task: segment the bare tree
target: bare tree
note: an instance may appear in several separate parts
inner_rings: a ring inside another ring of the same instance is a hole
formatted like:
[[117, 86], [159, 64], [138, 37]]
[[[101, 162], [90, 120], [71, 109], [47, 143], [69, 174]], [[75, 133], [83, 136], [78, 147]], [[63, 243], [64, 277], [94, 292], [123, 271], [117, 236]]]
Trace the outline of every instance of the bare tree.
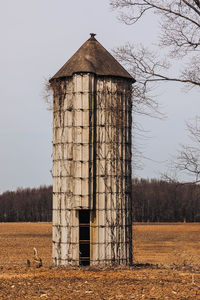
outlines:
[[[167, 54], [168, 59], [163, 59], [159, 54], [149, 50], [143, 46], [137, 46], [133, 44], [127, 44], [113, 51], [120, 61], [129, 68], [130, 72], [134, 73], [137, 81], [135, 86], [136, 98], [144, 99], [147, 106], [152, 101], [151, 93], [156, 83], [167, 81], [171, 81], [180, 82], [186, 84], [188, 88], [199, 87], [200, 85], [200, 34], [200, 0], [167, 0], [163, 1], [155, 0], [111, 0], [110, 3], [113, 8], [119, 10], [119, 17], [121, 21], [129, 25], [133, 25], [140, 20], [144, 18], [151, 11], [153, 17], [158, 16], [160, 25], [160, 32], [158, 45], [168, 51]], [[179, 74], [175, 76], [170, 76], [169, 72], [172, 60], [181, 58], [183, 66]]]
[[186, 173], [192, 177], [192, 182], [196, 183], [200, 182], [200, 118], [198, 115], [193, 122], [187, 123], [187, 129], [189, 133], [189, 137], [190, 137], [193, 143], [190, 146], [186, 145], [182, 145], [176, 160], [174, 164], [174, 166], [178, 171]]
[[[196, 116], [194, 120], [186, 123], [186, 126], [189, 138], [191, 139], [191, 145], [186, 145], [182, 144], [178, 152], [177, 156], [174, 156], [169, 163], [167, 172], [161, 174], [162, 179], [166, 181], [171, 183], [175, 183], [178, 185], [195, 184], [200, 182], [200, 117]], [[184, 175], [190, 176], [191, 180], [183, 181], [179, 176]]]
[[[133, 25], [139, 21], [146, 18], [149, 13], [152, 18], [158, 17], [160, 27], [160, 33], [158, 37], [159, 54], [141, 45], [137, 45], [129, 43], [114, 50], [114, 54], [135, 77], [136, 81], [133, 88], [133, 109], [135, 113], [143, 113], [149, 115], [149, 112], [156, 111], [159, 106], [154, 95], [154, 89], [162, 83], [171, 81], [183, 84], [188, 90], [200, 87], [200, 0], [136, 0], [110, 0], [110, 4], [112, 8], [118, 11], [120, 20], [128, 25]], [[195, 175], [195, 182], [199, 180], [200, 170], [200, 145], [190, 146], [185, 145], [181, 148], [176, 163], [173, 162], [173, 168], [177, 171], [186, 171], [187, 173]], [[191, 136], [199, 143], [200, 135], [200, 121], [197, 116], [195, 125], [191, 123], [187, 126]], [[178, 61], [181, 66], [179, 71], [174, 73], [173, 66], [174, 60]], [[162, 49], [166, 56], [161, 57]]]

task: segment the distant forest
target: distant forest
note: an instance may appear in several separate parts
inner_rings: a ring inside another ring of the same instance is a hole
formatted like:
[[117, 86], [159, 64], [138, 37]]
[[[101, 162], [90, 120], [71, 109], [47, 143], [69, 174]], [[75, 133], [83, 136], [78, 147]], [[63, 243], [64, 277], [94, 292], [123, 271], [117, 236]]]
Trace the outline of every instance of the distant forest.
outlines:
[[[132, 183], [133, 215], [133, 222], [140, 222], [200, 222], [200, 185], [189, 184], [171, 183], [159, 180], [134, 179]], [[7, 191], [0, 195], [0, 222], [25, 222], [52, 221], [52, 186], [42, 186], [38, 188], [17, 189], [16, 191]]]
[[165, 181], [158, 180], [134, 179], [132, 186], [133, 212], [133, 221], [138, 222], [200, 222], [200, 185], [190, 184], [181, 184], [177, 182], [170, 183]]
[[0, 195], [0, 222], [31, 222], [48, 221], [52, 221], [52, 186], [40, 186], [42, 187], [29, 189], [31, 188], [22, 189], [20, 188], [15, 191], [7, 191]]

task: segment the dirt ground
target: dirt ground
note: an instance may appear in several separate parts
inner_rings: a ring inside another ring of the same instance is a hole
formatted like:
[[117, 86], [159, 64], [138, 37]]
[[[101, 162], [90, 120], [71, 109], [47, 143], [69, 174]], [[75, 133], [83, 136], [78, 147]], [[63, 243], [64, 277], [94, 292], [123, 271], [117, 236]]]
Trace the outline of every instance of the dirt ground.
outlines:
[[[103, 299], [196, 299], [200, 299], [200, 224], [134, 224], [133, 228], [134, 238], [133, 248], [134, 252], [134, 265], [129, 268], [109, 268], [105, 270], [101, 270], [90, 267], [72, 269], [56, 268], [52, 268], [51, 257], [51, 223], [0, 223], [0, 299]], [[27, 258], [32, 262], [33, 252], [33, 247], [36, 247], [39, 255], [43, 261], [43, 265], [41, 268], [27, 267]]]

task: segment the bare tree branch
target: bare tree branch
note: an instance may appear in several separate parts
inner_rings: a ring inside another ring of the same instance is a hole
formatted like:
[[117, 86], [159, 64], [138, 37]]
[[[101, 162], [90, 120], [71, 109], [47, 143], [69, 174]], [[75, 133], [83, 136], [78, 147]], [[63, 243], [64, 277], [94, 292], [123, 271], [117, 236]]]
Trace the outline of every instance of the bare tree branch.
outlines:
[[171, 162], [170, 173], [175, 174], [176, 174], [176, 176], [167, 174], [164, 174], [165, 178], [171, 178], [171, 180], [177, 180], [177, 174], [181, 174], [182, 173], [191, 176], [192, 180], [192, 181], [189, 182], [195, 183], [199, 183], [200, 181], [200, 117], [198, 116], [197, 115], [193, 121], [186, 124], [188, 133], [189, 133], [189, 136], [193, 142], [192, 146], [185, 145], [181, 145], [181, 147], [175, 160]]
[[[136, 79], [136, 82], [133, 91], [133, 108], [135, 113], [145, 113], [151, 116], [153, 111], [158, 109], [159, 106], [154, 95], [155, 89], [160, 83], [169, 82], [177, 82], [185, 85], [187, 89], [200, 88], [200, 0], [143, 0], [110, 0], [111, 7], [119, 12], [119, 17], [122, 22], [131, 25], [141, 20], [145, 19], [147, 14], [151, 15], [158, 18], [160, 26], [160, 35], [158, 38], [158, 46], [165, 49], [167, 59], [163, 59], [161, 53], [156, 53], [140, 45], [128, 44], [122, 47], [115, 49], [114, 54]], [[195, 123], [187, 124], [187, 128], [194, 143], [193, 146], [182, 145], [176, 160], [173, 164], [173, 169], [179, 172], [185, 172], [193, 177], [195, 182], [199, 182], [200, 178], [200, 118], [196, 116]], [[181, 69], [174, 74], [172, 67], [174, 63], [174, 59], [181, 59]]]
[[[193, 5], [189, 2], [185, 0], [182, 0], [184, 3], [192, 9], [198, 14], [199, 14], [200, 17], [200, 11]], [[198, 1], [195, 1], [198, 7], [199, 9], [200, 7], [198, 4]]]

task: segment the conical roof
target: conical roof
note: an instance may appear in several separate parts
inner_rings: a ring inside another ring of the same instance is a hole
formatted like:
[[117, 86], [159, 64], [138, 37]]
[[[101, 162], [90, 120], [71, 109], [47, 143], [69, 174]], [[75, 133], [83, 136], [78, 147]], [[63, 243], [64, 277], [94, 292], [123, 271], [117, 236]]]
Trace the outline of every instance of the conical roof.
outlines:
[[127, 78], [135, 82], [133, 78], [119, 63], [99, 42], [94, 38], [95, 34], [91, 34], [91, 36], [77, 51], [63, 66], [52, 78], [51, 80], [56, 79], [67, 77], [71, 77], [75, 73], [79, 73], [83, 72], [90, 73], [94, 73], [97, 75], [123, 77]]

